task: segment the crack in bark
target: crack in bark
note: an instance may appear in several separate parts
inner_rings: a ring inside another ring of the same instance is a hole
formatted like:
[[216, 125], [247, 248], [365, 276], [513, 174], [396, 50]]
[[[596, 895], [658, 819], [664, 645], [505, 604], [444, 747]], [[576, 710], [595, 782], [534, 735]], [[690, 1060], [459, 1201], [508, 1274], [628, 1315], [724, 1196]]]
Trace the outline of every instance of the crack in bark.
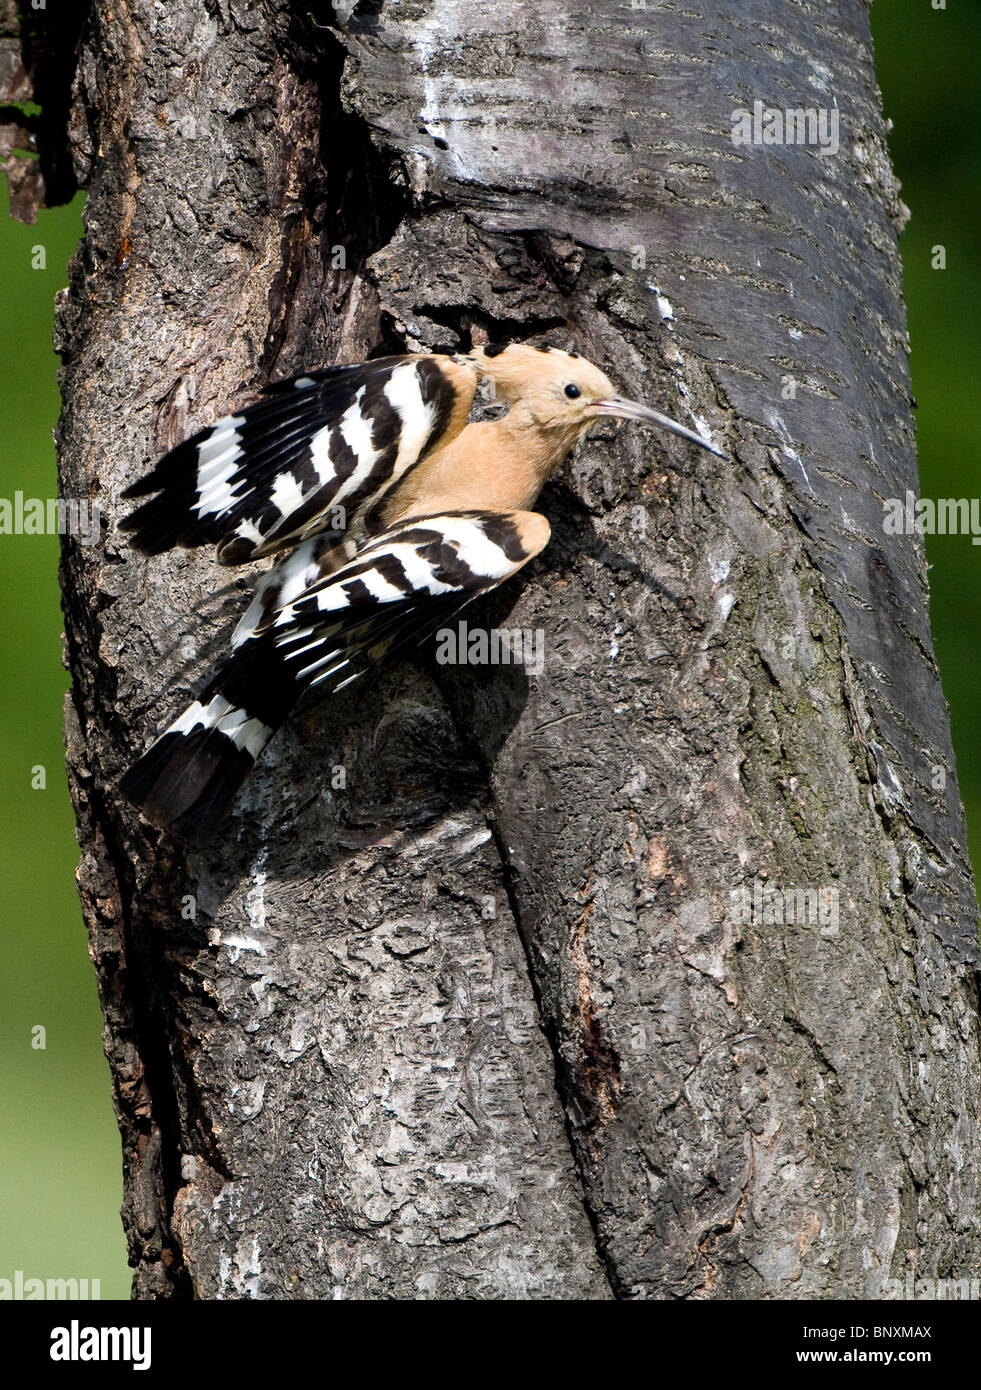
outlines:
[[[578, 1178], [582, 1204], [590, 1225], [597, 1256], [604, 1270], [612, 1295], [618, 1300], [628, 1297], [620, 1282], [615, 1262], [602, 1236], [598, 1214], [589, 1198], [589, 1190], [582, 1164], [580, 1148], [575, 1139], [572, 1116], [575, 1090], [564, 1061], [553, 1021], [544, 1009], [539, 981], [531, 960], [531, 944], [523, 924], [523, 914], [515, 891], [507, 853], [495, 818], [490, 824], [500, 863], [502, 883], [523, 950], [528, 978], [534, 997], [542, 1031], [548, 1042], [554, 1067], [554, 1081], [563, 1116], [570, 1159]], [[490, 794], [488, 770], [488, 796]]]

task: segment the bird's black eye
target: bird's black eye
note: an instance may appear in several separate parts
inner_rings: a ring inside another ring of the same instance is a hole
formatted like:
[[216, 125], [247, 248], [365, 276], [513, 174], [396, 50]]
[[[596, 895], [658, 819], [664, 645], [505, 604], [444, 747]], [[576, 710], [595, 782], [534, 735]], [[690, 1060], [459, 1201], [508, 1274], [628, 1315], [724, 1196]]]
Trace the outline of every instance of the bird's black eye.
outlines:
[[565, 395], [571, 399], [578, 398], [581, 394], [580, 388], [575, 383], [570, 383], [565, 386]]

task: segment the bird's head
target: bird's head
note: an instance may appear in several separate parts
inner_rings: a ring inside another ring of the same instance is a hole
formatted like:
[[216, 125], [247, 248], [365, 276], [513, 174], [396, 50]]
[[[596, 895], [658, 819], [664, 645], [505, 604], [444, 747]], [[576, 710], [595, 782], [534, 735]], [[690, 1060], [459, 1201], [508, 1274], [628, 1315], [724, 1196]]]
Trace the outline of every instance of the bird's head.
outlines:
[[585, 433], [594, 422], [604, 417], [632, 419], [659, 426], [693, 442], [722, 458], [724, 454], [706, 439], [670, 418], [617, 394], [612, 382], [600, 369], [578, 354], [547, 346], [536, 347], [525, 344], [479, 346], [462, 359], [472, 364], [481, 376], [493, 380], [497, 397], [529, 416], [528, 423], [540, 430], [553, 431], [568, 439], [570, 444]]

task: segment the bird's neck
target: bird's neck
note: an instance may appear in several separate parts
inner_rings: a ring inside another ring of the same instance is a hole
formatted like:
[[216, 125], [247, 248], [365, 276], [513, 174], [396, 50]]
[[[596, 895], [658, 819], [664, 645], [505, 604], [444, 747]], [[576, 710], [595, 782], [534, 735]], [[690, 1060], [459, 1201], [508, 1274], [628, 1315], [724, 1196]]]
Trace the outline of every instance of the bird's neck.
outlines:
[[417, 465], [396, 492], [386, 520], [429, 512], [471, 509], [507, 511], [528, 509], [533, 505], [544, 483], [576, 442], [579, 430], [544, 426], [520, 403], [499, 420], [470, 423], [456, 438]]

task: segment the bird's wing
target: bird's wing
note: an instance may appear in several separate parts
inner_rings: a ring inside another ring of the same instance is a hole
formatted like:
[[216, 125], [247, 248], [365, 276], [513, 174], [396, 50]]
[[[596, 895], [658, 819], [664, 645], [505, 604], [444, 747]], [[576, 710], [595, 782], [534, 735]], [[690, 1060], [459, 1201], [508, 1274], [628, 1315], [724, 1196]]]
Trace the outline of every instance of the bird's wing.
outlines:
[[151, 496], [120, 523], [136, 549], [155, 555], [177, 545], [192, 547], [217, 542], [219, 560], [226, 564], [241, 564], [311, 534], [333, 528], [340, 533], [381, 494], [396, 483], [435, 444], [464, 423], [476, 383], [475, 373], [454, 359], [439, 355], [389, 357], [316, 371], [268, 389], [261, 400], [203, 430], [165, 455], [145, 477], [124, 492], [126, 498]]
[[[471, 599], [505, 581], [545, 546], [550, 534], [546, 518], [533, 512], [500, 513], [472, 511], [420, 517], [398, 523], [364, 546], [351, 562], [309, 585], [293, 599], [267, 612], [188, 708], [157, 739], [121, 780], [122, 792], [156, 824], [172, 828], [193, 842], [203, 842], [211, 835], [266, 744], [308, 686], [338, 691], [394, 649], [419, 640]], [[295, 589], [295, 575], [285, 588]]]
[[509, 578], [546, 545], [551, 531], [545, 516], [532, 512], [469, 511], [411, 518], [399, 522], [364, 545], [350, 562], [312, 583], [281, 606], [271, 608], [237, 649], [244, 654], [252, 643], [275, 651], [275, 664], [300, 687], [328, 684], [329, 689], [340, 689], [395, 648], [419, 641], [465, 604]]

